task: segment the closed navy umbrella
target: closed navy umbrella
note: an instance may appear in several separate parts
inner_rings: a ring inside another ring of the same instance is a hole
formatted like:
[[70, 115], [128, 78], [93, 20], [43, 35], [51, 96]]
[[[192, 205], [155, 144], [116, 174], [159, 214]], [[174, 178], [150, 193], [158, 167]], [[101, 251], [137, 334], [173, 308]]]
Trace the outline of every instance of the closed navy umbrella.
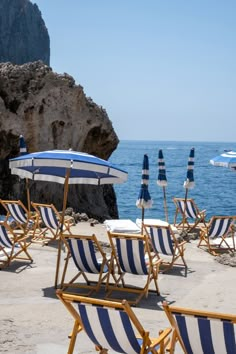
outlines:
[[161, 149], [160, 148], [158, 155], [158, 176], [157, 183], [159, 186], [163, 188], [164, 204], [165, 214], [166, 220], [168, 223], [168, 214], [166, 196], [166, 192], [165, 188], [167, 185], [167, 181], [165, 163], [163, 153]]
[[[141, 186], [138, 198], [136, 202], [136, 205], [137, 207], [142, 209], [142, 225], [143, 225], [144, 215], [144, 210], [147, 208], [151, 208], [153, 203], [151, 197], [149, 193], [148, 187], [149, 179], [149, 161], [148, 156], [149, 155], [145, 154], [143, 159], [142, 176], [141, 182]], [[142, 227], [142, 232], [143, 230], [143, 226]]]
[[194, 167], [195, 149], [193, 148], [191, 148], [188, 160], [187, 173], [187, 177], [185, 181], [184, 182], [184, 187], [186, 190], [186, 199], [187, 197], [188, 189], [190, 189], [194, 188], [195, 184], [194, 179]]

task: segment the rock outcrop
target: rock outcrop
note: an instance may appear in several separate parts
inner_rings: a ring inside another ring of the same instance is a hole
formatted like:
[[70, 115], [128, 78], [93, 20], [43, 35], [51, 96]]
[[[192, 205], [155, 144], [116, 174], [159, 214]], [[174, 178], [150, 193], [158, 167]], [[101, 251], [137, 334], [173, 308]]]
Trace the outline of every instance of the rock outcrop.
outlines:
[[[19, 155], [19, 135], [23, 135], [26, 141], [28, 152], [40, 151], [52, 149], [72, 149], [78, 151], [83, 151], [100, 157], [104, 159], [108, 159], [117, 146], [119, 141], [107, 114], [104, 108], [94, 103], [91, 99], [86, 97], [82, 86], [76, 85], [73, 78], [67, 74], [60, 75], [52, 71], [52, 69], [40, 61], [21, 65], [16, 65], [9, 63], [0, 63], [0, 199], [20, 199], [26, 203], [26, 192], [24, 186], [24, 181], [15, 176], [11, 175], [8, 166], [8, 159]], [[69, 187], [68, 206], [72, 207], [75, 211], [82, 212], [101, 221], [107, 218], [118, 218], [115, 192], [111, 185], [97, 186], [74, 185]], [[63, 186], [56, 183], [36, 182], [30, 181], [30, 187], [31, 200], [37, 202], [54, 203], [58, 209], [62, 210]]]
[[37, 5], [32, 3], [28, 0], [0, 0], [0, 62], [11, 62], [17, 64], [21, 64], [41, 60], [48, 65], [50, 64], [50, 41], [47, 29], [41, 15], [41, 13]]

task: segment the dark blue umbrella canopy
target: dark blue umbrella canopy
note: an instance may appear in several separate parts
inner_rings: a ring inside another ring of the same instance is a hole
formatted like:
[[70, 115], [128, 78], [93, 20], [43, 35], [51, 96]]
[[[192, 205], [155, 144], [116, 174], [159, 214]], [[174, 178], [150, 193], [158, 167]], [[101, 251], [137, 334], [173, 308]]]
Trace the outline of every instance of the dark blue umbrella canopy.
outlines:
[[127, 180], [128, 173], [107, 161], [86, 153], [69, 150], [53, 150], [49, 151], [37, 152], [20, 156], [9, 161], [9, 165], [12, 173], [20, 176], [24, 178], [28, 178], [32, 180], [50, 181], [64, 184], [67, 176], [69, 175], [68, 184], [88, 184], [97, 185], [118, 183], [122, 183]]
[[190, 189], [194, 188], [195, 184], [194, 179], [194, 165], [195, 149], [193, 148], [191, 148], [188, 160], [187, 173], [187, 177], [184, 183], [184, 188], [189, 189]]
[[165, 163], [163, 153], [161, 149], [160, 148], [158, 155], [158, 175], [157, 184], [163, 188], [164, 204], [165, 216], [167, 223], [168, 221], [168, 214], [167, 205], [165, 188], [167, 185], [167, 181]]
[[145, 153], [143, 160], [142, 173], [141, 186], [138, 198], [136, 202], [136, 206], [143, 209], [152, 207], [152, 201], [151, 197], [149, 193], [148, 187], [149, 179], [149, 160], [147, 155]]
[[22, 136], [24, 135], [20, 135], [19, 141], [20, 143], [20, 156], [22, 156], [26, 154], [27, 154], [27, 149], [24, 137]]
[[164, 158], [162, 150], [160, 148], [158, 155], [158, 177], [157, 184], [162, 187], [166, 187], [167, 186], [167, 182], [166, 171]]

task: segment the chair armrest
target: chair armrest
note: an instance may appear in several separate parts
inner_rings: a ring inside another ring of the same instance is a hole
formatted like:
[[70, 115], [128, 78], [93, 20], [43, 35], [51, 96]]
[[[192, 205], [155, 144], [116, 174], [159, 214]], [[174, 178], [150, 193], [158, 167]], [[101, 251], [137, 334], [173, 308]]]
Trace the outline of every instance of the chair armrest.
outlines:
[[[172, 331], [172, 328], [167, 328], [164, 330], [160, 330], [159, 333], [159, 337], [156, 339], [149, 338], [153, 341], [152, 342], [151, 347], [154, 347], [158, 345], [165, 339], [169, 336]], [[170, 339], [168, 339], [168, 342], [166, 344], [168, 343]]]

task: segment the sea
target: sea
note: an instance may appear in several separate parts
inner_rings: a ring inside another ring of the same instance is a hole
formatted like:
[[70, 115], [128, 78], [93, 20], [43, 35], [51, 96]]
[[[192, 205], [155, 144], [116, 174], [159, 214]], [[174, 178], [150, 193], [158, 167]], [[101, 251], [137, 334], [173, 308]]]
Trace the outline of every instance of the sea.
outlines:
[[236, 215], [236, 172], [228, 168], [222, 167], [218, 167], [211, 165], [209, 160], [221, 154], [226, 150], [236, 150], [235, 143], [223, 142], [201, 142], [159, 141], [134, 141], [122, 140], [112, 155], [109, 160], [120, 168], [128, 172], [128, 180], [121, 184], [114, 184], [117, 200], [118, 210], [120, 219], [130, 219], [134, 221], [142, 216], [142, 211], [136, 206], [141, 184], [143, 156], [147, 154], [149, 158], [149, 190], [153, 203], [151, 208], [143, 210], [145, 218], [152, 218], [165, 220], [164, 197], [163, 187], [157, 186], [158, 172], [158, 150], [162, 149], [166, 168], [167, 184], [165, 191], [168, 216], [168, 220], [171, 224], [174, 220], [175, 206], [172, 199], [175, 197], [185, 198], [186, 190], [183, 185], [187, 175], [187, 167], [190, 150], [193, 146], [195, 148], [194, 171], [194, 178], [195, 184], [194, 189], [187, 189], [187, 197], [194, 199], [197, 205], [200, 210], [206, 210], [206, 217], [207, 221], [212, 215]]

